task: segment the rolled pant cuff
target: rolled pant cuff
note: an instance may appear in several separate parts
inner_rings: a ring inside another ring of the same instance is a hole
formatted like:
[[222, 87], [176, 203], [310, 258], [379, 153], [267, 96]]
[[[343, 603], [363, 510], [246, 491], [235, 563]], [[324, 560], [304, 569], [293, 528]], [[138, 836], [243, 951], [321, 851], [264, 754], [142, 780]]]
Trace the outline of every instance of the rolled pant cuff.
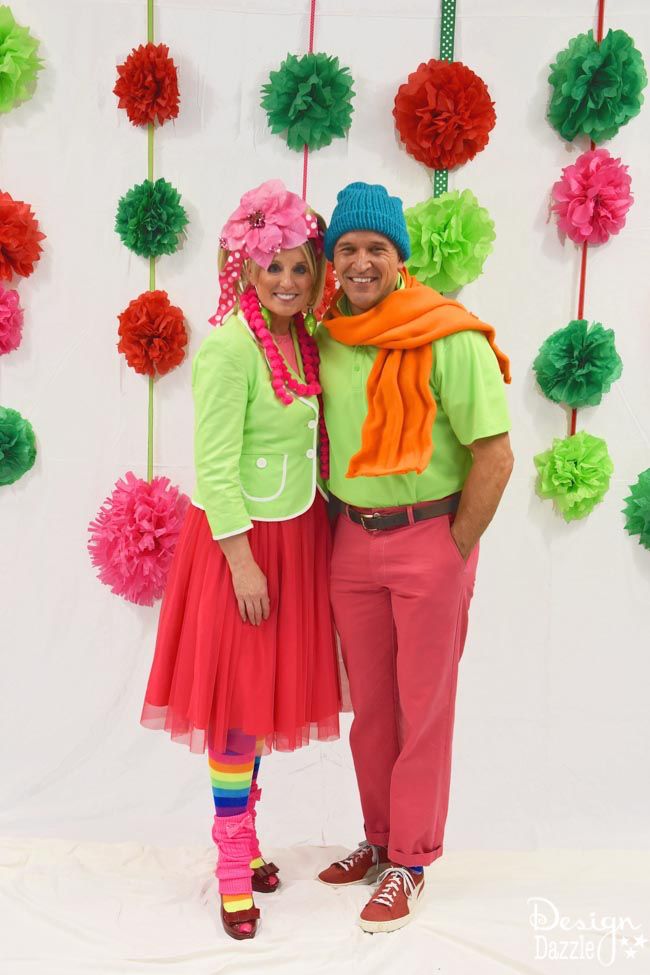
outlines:
[[391, 862], [395, 864], [408, 867], [429, 865], [442, 856], [443, 852], [442, 845], [431, 851], [414, 854], [409, 854], [389, 846], [388, 851], [388, 855]]

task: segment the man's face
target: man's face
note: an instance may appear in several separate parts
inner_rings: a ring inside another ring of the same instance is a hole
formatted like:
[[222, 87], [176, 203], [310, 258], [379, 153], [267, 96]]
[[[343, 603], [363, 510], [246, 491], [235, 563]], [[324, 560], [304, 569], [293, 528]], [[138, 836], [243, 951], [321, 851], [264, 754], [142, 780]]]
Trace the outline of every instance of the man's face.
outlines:
[[374, 231], [352, 231], [341, 236], [335, 244], [333, 259], [334, 268], [339, 282], [349, 301], [353, 314], [366, 311], [375, 306], [394, 290], [401, 261], [396, 247], [388, 238]]

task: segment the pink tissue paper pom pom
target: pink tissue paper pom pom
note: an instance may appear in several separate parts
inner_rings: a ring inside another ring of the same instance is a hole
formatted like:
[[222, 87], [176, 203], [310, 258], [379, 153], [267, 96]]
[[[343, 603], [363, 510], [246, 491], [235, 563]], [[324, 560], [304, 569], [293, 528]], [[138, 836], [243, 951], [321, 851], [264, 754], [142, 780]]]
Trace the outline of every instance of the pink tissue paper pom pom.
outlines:
[[22, 339], [23, 311], [20, 305], [18, 291], [5, 289], [0, 285], [0, 354], [6, 354], [18, 348]]
[[93, 565], [99, 569], [98, 578], [116, 594], [131, 602], [149, 606], [163, 594], [172, 558], [189, 500], [177, 487], [171, 486], [168, 478], [156, 477], [150, 483], [129, 472], [123, 478], [118, 480], [112, 493], [103, 503], [94, 521], [89, 524], [90, 537], [88, 547]]
[[551, 208], [558, 214], [559, 229], [576, 243], [598, 244], [606, 242], [610, 236], [618, 233], [624, 227], [626, 215], [633, 201], [630, 189], [631, 179], [627, 172], [628, 167], [622, 164], [620, 159], [614, 159], [605, 148], [585, 151], [572, 165], [563, 168], [563, 177], [553, 185], [552, 195], [555, 202]]

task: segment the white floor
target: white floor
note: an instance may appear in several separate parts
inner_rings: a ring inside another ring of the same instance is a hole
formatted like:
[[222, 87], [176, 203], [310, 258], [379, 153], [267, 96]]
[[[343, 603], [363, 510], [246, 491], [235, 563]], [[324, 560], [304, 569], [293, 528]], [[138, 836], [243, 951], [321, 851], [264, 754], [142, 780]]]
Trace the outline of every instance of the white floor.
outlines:
[[[365, 935], [354, 922], [370, 891], [366, 886], [334, 891], [312, 879], [320, 867], [345, 852], [340, 848], [306, 846], [266, 851], [281, 867], [283, 886], [275, 895], [257, 895], [264, 919], [254, 942], [236, 943], [228, 939], [217, 920], [212, 848], [163, 849], [132, 844], [71, 843], [67, 841], [10, 839], [0, 843], [0, 972], [4, 975], [76, 975], [135, 973], [205, 975], [260, 972], [282, 975], [333, 972], [360, 975], [392, 972], [413, 975], [492, 975], [608, 971], [644, 974], [650, 971], [650, 854], [627, 851], [543, 851], [532, 853], [450, 853], [427, 870], [425, 898], [413, 924], [390, 935]], [[617, 918], [615, 936], [583, 927], [612, 929], [602, 917]], [[535, 905], [529, 898], [537, 898], [537, 932], [529, 920]], [[542, 933], [542, 923], [556, 925]]]

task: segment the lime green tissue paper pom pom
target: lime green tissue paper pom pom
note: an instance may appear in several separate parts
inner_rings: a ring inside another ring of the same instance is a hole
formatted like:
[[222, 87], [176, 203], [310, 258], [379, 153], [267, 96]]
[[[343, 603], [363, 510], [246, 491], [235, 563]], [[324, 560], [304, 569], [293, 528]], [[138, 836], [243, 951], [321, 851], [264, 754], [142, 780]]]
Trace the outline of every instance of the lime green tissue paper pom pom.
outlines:
[[590, 325], [586, 320], [573, 320], [565, 327], [551, 334], [542, 345], [533, 365], [541, 389], [550, 400], [575, 408], [597, 405], [622, 373], [622, 361], [616, 350], [614, 332], [595, 322]]
[[564, 439], [554, 439], [552, 448], [534, 457], [534, 462], [538, 472], [537, 492], [541, 498], [553, 500], [558, 510], [567, 522], [585, 517], [602, 500], [608, 489], [613, 466], [605, 441], [582, 431]]
[[0, 486], [10, 485], [23, 476], [34, 465], [36, 454], [35, 435], [31, 424], [17, 411], [10, 408], [0, 407]]
[[126, 246], [137, 254], [148, 258], [174, 253], [179, 245], [179, 238], [188, 223], [186, 211], [180, 203], [180, 195], [176, 189], [164, 179], [160, 178], [154, 182], [148, 179], [129, 190], [119, 202], [117, 212], [115, 229]]
[[407, 264], [408, 270], [422, 283], [442, 292], [450, 292], [473, 281], [481, 274], [484, 262], [492, 250], [492, 243], [495, 239], [494, 223], [486, 209], [480, 206], [476, 198], [470, 190], [459, 191], [455, 190], [433, 197], [406, 210], [405, 217], [411, 244], [411, 256]]
[[635, 47], [632, 39], [624, 30], [609, 30], [599, 45], [591, 30], [572, 39], [567, 48], [559, 53], [551, 67], [549, 82], [553, 89], [548, 111], [549, 121], [569, 142], [579, 135], [585, 135], [599, 144], [613, 137], [623, 125], [638, 114], [644, 99], [642, 93], [647, 83], [647, 76], [642, 56]]
[[350, 126], [353, 110], [351, 102], [354, 95], [353, 80], [347, 67], [340, 67], [338, 58], [322, 53], [312, 53], [299, 57], [289, 53], [278, 70], [270, 73], [269, 80], [262, 88], [262, 106], [266, 111], [272, 133], [282, 134], [290, 148], [302, 151], [305, 145], [311, 150], [319, 149], [330, 144], [335, 137], [344, 137]]
[[17, 24], [9, 7], [2, 5], [0, 9], [0, 113], [9, 112], [17, 103], [29, 99], [33, 93], [38, 71], [42, 69], [43, 63], [37, 56], [39, 42], [31, 36], [28, 29]]
[[626, 506], [623, 510], [625, 517], [625, 529], [631, 535], [639, 535], [639, 544], [643, 545], [646, 549], [650, 549], [650, 467], [640, 474], [636, 483], [630, 487], [630, 496], [625, 499]]

